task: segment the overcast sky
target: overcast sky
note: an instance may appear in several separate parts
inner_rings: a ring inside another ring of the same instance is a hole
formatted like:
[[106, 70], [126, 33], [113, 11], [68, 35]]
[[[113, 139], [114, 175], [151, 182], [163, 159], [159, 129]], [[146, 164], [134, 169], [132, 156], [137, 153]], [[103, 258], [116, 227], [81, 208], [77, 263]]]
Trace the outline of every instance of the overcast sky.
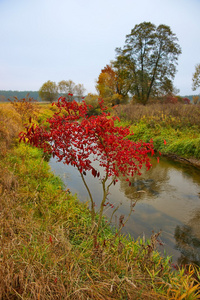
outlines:
[[192, 75], [195, 69], [195, 65], [200, 62], [200, 0], [0, 0], [0, 90], [37, 90], [48, 80], [57, 82], [72, 79], [76, 84], [82, 83], [88, 92], [95, 92], [95, 82], [101, 71], [109, 62], [115, 58], [115, 47], [124, 47], [125, 37], [135, 25], [145, 21], [153, 23], [157, 26], [161, 24], [169, 25], [178, 38], [178, 42], [182, 49], [182, 53], [179, 57], [177, 72], [174, 82], [175, 87], [180, 89], [180, 96], [194, 94], [191, 88], [192, 84]]

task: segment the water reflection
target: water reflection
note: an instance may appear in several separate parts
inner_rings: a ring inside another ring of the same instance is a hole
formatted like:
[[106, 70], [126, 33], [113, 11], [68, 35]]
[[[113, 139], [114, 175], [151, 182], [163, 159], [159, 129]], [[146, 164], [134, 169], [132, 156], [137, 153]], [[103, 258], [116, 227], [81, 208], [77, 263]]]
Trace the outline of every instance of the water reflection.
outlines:
[[127, 183], [124, 178], [120, 178], [120, 188], [126, 196], [127, 198], [131, 199], [134, 197], [141, 198], [139, 199], [145, 198], [145, 199], [149, 198], [151, 199], [155, 197], [156, 198], [161, 194], [162, 190], [163, 183], [167, 182], [169, 179], [168, 172], [168, 168], [162, 166], [161, 167], [162, 161], [161, 164], [157, 164], [157, 161], [153, 160], [152, 159], [152, 163], [153, 167], [147, 173], [143, 167], [142, 171], [142, 175], [131, 178], [131, 186], [127, 185]]
[[175, 231], [174, 236], [176, 240], [176, 249], [180, 250], [181, 255], [178, 259], [178, 263], [181, 264], [187, 264], [190, 262], [192, 262], [200, 266], [200, 214], [200, 210], [196, 212], [194, 212], [194, 217], [190, 220], [189, 224], [175, 227]]
[[[147, 172], [144, 172], [142, 176], [137, 176], [132, 179], [130, 187], [124, 177], [120, 181], [110, 189], [109, 202], [115, 205], [114, 207], [120, 206], [114, 219], [116, 225], [118, 225], [120, 216], [123, 214], [125, 217], [129, 215], [131, 203], [138, 201], [129, 220], [123, 230], [124, 233], [130, 233], [134, 238], [145, 235], [148, 239], [151, 235], [152, 231], [157, 232], [161, 230], [162, 234], [161, 238], [165, 245], [164, 247], [169, 255], [173, 255], [174, 261], [178, 260], [180, 263], [184, 259], [195, 262], [200, 260], [199, 253], [199, 247], [200, 231], [199, 227], [200, 209], [200, 170], [187, 165], [182, 165], [178, 162], [163, 158], [158, 165], [156, 160], [152, 160], [153, 168]], [[60, 175], [66, 185], [73, 193], [77, 193], [80, 201], [88, 201], [88, 196], [82, 183], [79, 173], [72, 167], [63, 165], [62, 163], [56, 163], [55, 159], [51, 159], [50, 165], [56, 174]], [[89, 185], [94, 196], [97, 207], [101, 200], [101, 184], [89, 174], [87, 174], [86, 178]], [[111, 215], [113, 210], [109, 206], [106, 210], [107, 217]]]

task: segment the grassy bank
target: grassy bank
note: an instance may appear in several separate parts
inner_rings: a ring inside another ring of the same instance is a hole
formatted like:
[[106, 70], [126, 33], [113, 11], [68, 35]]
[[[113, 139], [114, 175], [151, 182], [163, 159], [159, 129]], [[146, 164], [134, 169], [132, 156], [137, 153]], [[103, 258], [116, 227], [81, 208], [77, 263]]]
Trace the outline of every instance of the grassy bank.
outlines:
[[[0, 137], [0, 144], [2, 148], [0, 164], [0, 193], [1, 197], [0, 208], [0, 243], [1, 247], [0, 274], [0, 299], [151, 299], [198, 299], [199, 279], [199, 269], [191, 267], [176, 270], [172, 268], [169, 257], [162, 258], [156, 250], [157, 236], [153, 235], [150, 241], [146, 242], [142, 240], [135, 241], [129, 237], [125, 237], [111, 230], [105, 223], [97, 238], [91, 235], [91, 219], [87, 204], [80, 203], [76, 197], [63, 188], [61, 180], [50, 172], [48, 164], [44, 159], [41, 151], [17, 142], [17, 133], [22, 127], [20, 116], [16, 114], [11, 107], [1, 108]], [[17, 129], [11, 137], [12, 122]], [[3, 143], [8, 133], [7, 143]]]
[[[129, 124], [135, 135], [131, 138], [135, 140], [141, 139], [147, 142], [151, 139], [153, 139], [155, 149], [162, 152], [162, 154], [177, 155], [186, 158], [200, 159], [200, 118], [199, 120], [200, 112], [200, 105], [186, 105], [178, 103], [179, 104], [151, 104], [146, 106], [129, 104], [129, 105], [117, 107], [114, 112], [117, 115], [122, 119], [122, 123], [125, 126]], [[166, 143], [163, 143], [165, 139]]]

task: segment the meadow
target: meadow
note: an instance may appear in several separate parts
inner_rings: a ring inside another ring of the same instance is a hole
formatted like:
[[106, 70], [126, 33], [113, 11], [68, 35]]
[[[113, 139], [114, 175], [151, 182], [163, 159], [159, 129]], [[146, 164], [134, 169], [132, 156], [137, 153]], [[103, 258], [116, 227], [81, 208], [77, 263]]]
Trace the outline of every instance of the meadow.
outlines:
[[166, 155], [177, 158], [199, 165], [200, 153], [200, 105], [185, 104], [179, 103], [174, 104], [172, 103], [155, 103], [144, 106], [135, 104], [135, 105], [130, 104], [114, 108], [114, 112], [121, 120], [124, 126], [130, 125], [134, 135], [130, 138], [136, 141], [140, 139], [146, 142], [153, 138], [154, 148], [162, 153], [162, 155]]
[[[1, 104], [0, 109], [0, 193], [1, 197], [0, 206], [0, 243], [1, 247], [0, 274], [0, 299], [125, 299], [199, 299], [200, 274], [198, 266], [172, 266], [170, 256], [161, 257], [156, 249], [159, 233], [153, 234], [150, 240], [146, 241], [142, 239], [134, 240], [129, 236], [124, 236], [116, 229], [111, 229], [104, 218], [97, 238], [91, 234], [91, 217], [87, 204], [82, 204], [69, 190], [64, 188], [60, 179], [52, 174], [45, 156], [42, 151], [31, 147], [23, 143], [19, 143], [18, 135], [23, 129], [24, 118], [28, 123], [28, 118], [35, 113], [35, 121], [39, 123], [52, 115], [54, 108], [47, 104], [38, 106], [35, 102], [22, 116], [22, 110], [17, 111], [16, 107], [10, 104]], [[172, 147], [172, 141], [195, 140], [198, 148], [199, 130], [198, 116], [199, 110], [193, 106], [182, 107], [185, 114], [181, 113], [179, 108], [173, 107], [174, 111], [178, 116], [172, 115], [172, 110], [168, 112], [158, 107], [143, 107], [139, 106], [130, 108], [124, 106], [115, 109], [115, 113], [122, 117], [123, 126], [131, 124], [135, 139], [147, 139], [152, 138], [157, 142], [156, 147], [158, 151], [167, 152], [166, 147]], [[188, 150], [183, 149], [183, 155], [187, 157], [192, 156], [199, 158], [197, 150]], [[191, 109], [192, 117], [187, 113]], [[163, 143], [164, 138], [168, 144]]]

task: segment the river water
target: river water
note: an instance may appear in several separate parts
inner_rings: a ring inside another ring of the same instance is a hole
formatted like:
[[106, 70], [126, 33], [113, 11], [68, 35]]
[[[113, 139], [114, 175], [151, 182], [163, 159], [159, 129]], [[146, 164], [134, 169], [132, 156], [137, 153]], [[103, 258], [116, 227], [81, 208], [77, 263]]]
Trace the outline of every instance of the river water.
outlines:
[[[124, 215], [125, 219], [130, 214], [131, 205], [136, 204], [133, 211], [122, 232], [130, 235], [136, 239], [140, 236], [141, 237], [149, 238], [153, 232], [157, 233], [161, 230], [160, 238], [164, 245], [158, 248], [162, 252], [166, 251], [167, 254], [171, 256], [174, 262], [183, 263], [194, 262], [200, 264], [200, 169], [165, 158], [161, 158], [158, 164], [156, 159], [152, 159], [152, 163], [153, 167], [147, 172], [145, 170], [141, 176], [136, 176], [132, 181], [130, 187], [125, 179], [121, 179], [116, 185], [111, 187], [109, 197], [109, 201], [115, 207], [120, 206], [113, 219], [114, 224], [118, 226], [120, 216]], [[57, 163], [55, 158], [51, 158], [50, 165], [53, 172], [61, 177], [66, 187], [70, 189], [72, 193], [76, 193], [81, 202], [89, 201], [88, 195], [77, 170], [73, 167], [64, 165], [62, 162]], [[90, 187], [97, 209], [101, 200], [102, 194], [101, 184], [98, 179], [87, 173], [86, 178], [87, 182]], [[113, 209], [109, 204], [105, 209], [105, 214], [109, 217], [112, 213]]]

